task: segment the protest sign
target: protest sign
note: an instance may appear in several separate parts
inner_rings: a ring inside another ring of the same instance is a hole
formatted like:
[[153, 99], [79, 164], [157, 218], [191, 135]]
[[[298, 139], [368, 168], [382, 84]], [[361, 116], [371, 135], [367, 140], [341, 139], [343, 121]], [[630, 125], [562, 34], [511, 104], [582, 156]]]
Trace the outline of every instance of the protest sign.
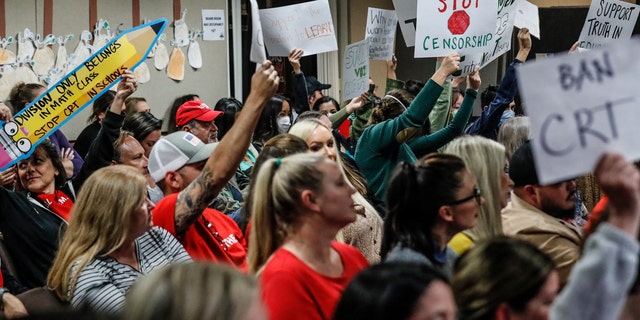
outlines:
[[455, 51], [462, 55], [481, 52], [488, 50], [493, 46], [494, 33], [496, 29], [497, 13], [496, 15], [497, 2], [493, 1], [465, 0], [418, 0], [417, 13], [418, 11], [414, 57], [434, 57], [445, 56]]
[[394, 11], [374, 8], [368, 8], [367, 23], [365, 33], [365, 39], [369, 39], [369, 48], [370, 52], [369, 57], [370, 60], [391, 60], [394, 50], [395, 33], [398, 20]]
[[327, 0], [317, 0], [299, 4], [281, 7], [260, 10], [260, 18], [263, 30], [264, 42], [268, 51], [271, 56], [287, 56], [292, 48], [300, 48], [304, 50], [304, 56], [337, 50], [337, 42], [329, 5]]
[[579, 38], [579, 48], [588, 49], [597, 48], [617, 40], [628, 40], [631, 36], [635, 24], [638, 18], [638, 5], [616, 0], [593, 0], [588, 12], [587, 17]]
[[463, 55], [463, 61], [460, 62], [461, 75], [467, 75], [472, 72], [477, 67], [481, 69], [488, 64], [511, 49], [511, 42], [516, 12], [518, 8], [520, 0], [506, 0], [502, 1], [498, 1], [497, 16], [498, 16], [495, 29], [490, 47], [486, 50], [480, 53], [470, 54]]
[[345, 51], [343, 67], [343, 100], [351, 99], [361, 95], [364, 92], [368, 90], [369, 82], [369, 47], [368, 40], [365, 40], [348, 45]]
[[537, 6], [525, 0], [521, 0], [516, 11], [514, 25], [521, 29], [525, 28], [528, 29], [531, 35], [539, 39], [540, 39], [539, 16], [539, 12]]
[[263, 35], [262, 26], [259, 13], [259, 8], [256, 0], [250, 0], [251, 9], [252, 27], [252, 36], [250, 52], [250, 61], [255, 63], [259, 65], [263, 63], [267, 58], [267, 57], [264, 45], [264, 40]]
[[203, 39], [205, 41], [220, 41], [225, 39], [225, 10], [218, 10], [202, 9]]
[[405, 41], [406, 46], [410, 47], [414, 46], [415, 42], [415, 36], [417, 16], [417, 0], [393, 0], [395, 10], [403, 37]]
[[14, 116], [12, 121], [4, 123], [0, 132], [0, 142], [4, 148], [0, 150], [0, 169], [2, 170], [22, 159], [29, 157], [37, 145], [74, 116], [87, 105], [97, 98], [119, 80], [125, 69], [133, 69], [145, 60], [167, 24], [167, 19], [159, 19], [123, 32], [99, 50]]
[[524, 100], [526, 114], [530, 117], [533, 150], [540, 184], [548, 184], [573, 178], [591, 171], [599, 158], [607, 150], [616, 150], [632, 160], [640, 158], [640, 149], [637, 142], [637, 127], [640, 122], [640, 114], [637, 110], [638, 102], [636, 79], [640, 71], [640, 63], [635, 55], [640, 49], [640, 41], [634, 40], [578, 54], [564, 55], [528, 63], [517, 68], [518, 88]]

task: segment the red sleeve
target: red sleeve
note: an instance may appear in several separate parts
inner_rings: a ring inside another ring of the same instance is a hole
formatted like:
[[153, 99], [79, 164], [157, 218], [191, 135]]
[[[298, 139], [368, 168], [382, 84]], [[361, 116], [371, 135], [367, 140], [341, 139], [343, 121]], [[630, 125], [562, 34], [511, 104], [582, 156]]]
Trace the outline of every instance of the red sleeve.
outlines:
[[268, 311], [269, 319], [273, 320], [288, 319], [321, 319], [317, 309], [314, 308], [314, 302], [310, 299], [310, 295], [303, 286], [304, 279], [297, 279], [294, 273], [281, 271], [273, 274], [264, 274], [261, 278], [263, 302]]
[[176, 236], [175, 225], [175, 206], [178, 194], [177, 193], [166, 196], [158, 202], [152, 212], [153, 225], [161, 227], [168, 231], [173, 235]]

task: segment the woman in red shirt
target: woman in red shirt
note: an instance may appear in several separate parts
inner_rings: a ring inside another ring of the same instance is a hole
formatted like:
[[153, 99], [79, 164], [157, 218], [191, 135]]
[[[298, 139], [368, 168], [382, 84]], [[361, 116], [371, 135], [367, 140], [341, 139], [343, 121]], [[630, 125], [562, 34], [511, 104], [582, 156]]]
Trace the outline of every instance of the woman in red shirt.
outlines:
[[350, 196], [356, 191], [345, 181], [338, 164], [323, 155], [305, 153], [269, 160], [260, 168], [255, 185], [252, 212], [252, 229], [248, 255], [250, 271], [259, 275], [262, 288], [261, 294], [270, 319], [330, 319], [342, 292], [353, 276], [367, 265], [367, 261], [357, 249], [334, 240], [339, 230], [356, 219], [355, 204]]

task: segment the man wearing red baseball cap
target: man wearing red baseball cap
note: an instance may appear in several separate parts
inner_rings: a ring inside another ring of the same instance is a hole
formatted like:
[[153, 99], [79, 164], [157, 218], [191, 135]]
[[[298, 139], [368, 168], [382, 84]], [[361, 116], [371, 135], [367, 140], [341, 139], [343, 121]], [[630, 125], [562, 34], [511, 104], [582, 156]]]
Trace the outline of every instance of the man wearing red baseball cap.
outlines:
[[205, 143], [218, 142], [217, 135], [218, 129], [213, 120], [224, 113], [222, 112], [213, 110], [201, 101], [187, 101], [178, 108], [176, 115], [176, 124], [179, 129], [193, 134]]

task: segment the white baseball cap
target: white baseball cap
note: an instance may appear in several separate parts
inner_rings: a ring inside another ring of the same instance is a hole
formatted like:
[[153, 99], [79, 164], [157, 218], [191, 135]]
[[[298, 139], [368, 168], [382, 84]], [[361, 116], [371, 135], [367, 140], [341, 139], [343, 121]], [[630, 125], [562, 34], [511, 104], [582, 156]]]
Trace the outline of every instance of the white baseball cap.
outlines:
[[162, 180], [168, 171], [175, 171], [187, 164], [195, 163], [206, 160], [217, 146], [218, 142], [206, 144], [194, 135], [185, 131], [178, 131], [161, 138], [153, 147], [150, 153], [148, 166], [149, 174], [155, 182]]

